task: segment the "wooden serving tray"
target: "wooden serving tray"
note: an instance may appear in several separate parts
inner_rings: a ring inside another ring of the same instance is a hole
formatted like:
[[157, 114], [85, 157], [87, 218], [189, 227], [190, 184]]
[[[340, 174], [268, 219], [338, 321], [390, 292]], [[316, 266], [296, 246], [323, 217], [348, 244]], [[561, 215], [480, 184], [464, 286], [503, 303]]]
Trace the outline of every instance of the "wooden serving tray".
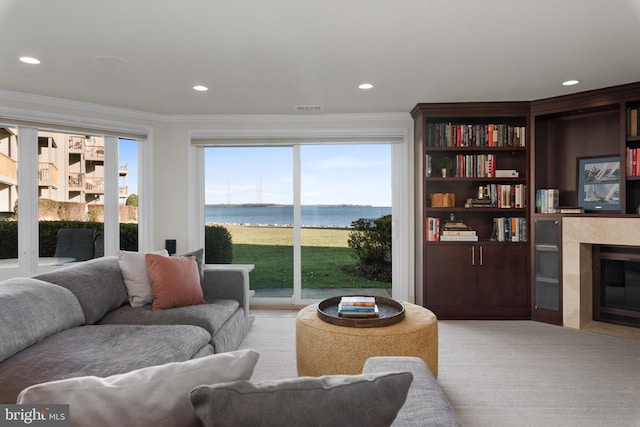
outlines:
[[[317, 314], [320, 319], [328, 323], [339, 326], [352, 327], [380, 327], [392, 325], [403, 320], [405, 313], [404, 306], [399, 302], [389, 298], [376, 296], [374, 297], [379, 310], [379, 316], [375, 317], [341, 317], [338, 313], [338, 304], [343, 296], [338, 296], [326, 299], [320, 302], [317, 307]], [[364, 295], [352, 295], [355, 296], [366, 296]]]

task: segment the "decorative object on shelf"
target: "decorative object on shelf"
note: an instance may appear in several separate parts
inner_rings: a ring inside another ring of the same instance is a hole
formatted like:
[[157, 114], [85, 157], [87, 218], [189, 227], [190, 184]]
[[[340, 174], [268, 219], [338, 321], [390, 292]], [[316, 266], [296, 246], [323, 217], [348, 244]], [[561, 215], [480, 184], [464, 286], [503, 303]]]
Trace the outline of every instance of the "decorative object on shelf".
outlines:
[[577, 160], [578, 205], [583, 207], [586, 211], [591, 212], [620, 211], [621, 207], [620, 198], [620, 156], [601, 156], [595, 157], [591, 156], [589, 157], [578, 157]]
[[431, 207], [455, 207], [455, 193], [432, 193], [430, 196], [431, 203]]
[[453, 161], [451, 157], [445, 156], [441, 158], [440, 157], [439, 164], [442, 170], [442, 178], [447, 177], [447, 174], [453, 165]]

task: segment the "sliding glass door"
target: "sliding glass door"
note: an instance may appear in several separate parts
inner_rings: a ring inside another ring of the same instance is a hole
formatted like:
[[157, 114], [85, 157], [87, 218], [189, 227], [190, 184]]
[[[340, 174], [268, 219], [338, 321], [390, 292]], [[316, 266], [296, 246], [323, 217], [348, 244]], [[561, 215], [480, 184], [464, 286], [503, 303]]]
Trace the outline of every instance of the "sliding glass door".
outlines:
[[[296, 301], [322, 299], [333, 295], [355, 292], [391, 296], [390, 216], [391, 212], [391, 144], [298, 144], [293, 146], [205, 147], [205, 227], [223, 227], [231, 234], [233, 245], [233, 264], [255, 264], [250, 283], [256, 298], [292, 298]], [[358, 232], [353, 223], [376, 224], [377, 219], [388, 218], [389, 243], [386, 266], [371, 267], [361, 264], [349, 242]]]
[[233, 264], [252, 264], [256, 267], [251, 273], [251, 289], [255, 291], [255, 297], [289, 298], [293, 296], [294, 279], [293, 268], [293, 185], [292, 147], [207, 147], [205, 151], [205, 227], [224, 227], [231, 234], [233, 245]]

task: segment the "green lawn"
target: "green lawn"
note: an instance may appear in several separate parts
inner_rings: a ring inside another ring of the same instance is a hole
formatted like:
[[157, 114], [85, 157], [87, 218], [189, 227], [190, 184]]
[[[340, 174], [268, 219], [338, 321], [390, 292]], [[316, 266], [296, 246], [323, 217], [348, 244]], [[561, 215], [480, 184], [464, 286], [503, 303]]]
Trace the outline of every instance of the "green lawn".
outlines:
[[[255, 268], [251, 273], [251, 289], [280, 288], [293, 288], [293, 230], [289, 227], [245, 226], [224, 224], [233, 238], [233, 262], [240, 264], [254, 264]], [[356, 266], [356, 259], [352, 256], [353, 250], [348, 247], [347, 240], [350, 229], [303, 228], [301, 232], [302, 246], [301, 250], [302, 262], [302, 288], [330, 288], [334, 287], [365, 288], [390, 288], [392, 283], [371, 281], [343, 272], [343, 267]]]

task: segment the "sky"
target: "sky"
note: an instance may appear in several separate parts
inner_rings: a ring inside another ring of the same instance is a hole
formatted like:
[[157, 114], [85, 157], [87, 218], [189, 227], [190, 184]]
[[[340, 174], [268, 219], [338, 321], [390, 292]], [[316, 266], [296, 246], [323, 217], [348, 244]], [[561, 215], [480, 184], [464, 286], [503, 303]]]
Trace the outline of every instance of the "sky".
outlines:
[[134, 140], [123, 139], [119, 139], [118, 153], [119, 159], [119, 167], [121, 167], [128, 163], [128, 178], [127, 182], [129, 187], [129, 194], [138, 194], [138, 185], [137, 181], [138, 177], [138, 142]]
[[[301, 205], [328, 204], [350, 204], [380, 206], [391, 206], [391, 146], [387, 144], [329, 145], [301, 145]], [[207, 147], [205, 151], [205, 204], [229, 204], [260, 203], [293, 204], [293, 147]]]

